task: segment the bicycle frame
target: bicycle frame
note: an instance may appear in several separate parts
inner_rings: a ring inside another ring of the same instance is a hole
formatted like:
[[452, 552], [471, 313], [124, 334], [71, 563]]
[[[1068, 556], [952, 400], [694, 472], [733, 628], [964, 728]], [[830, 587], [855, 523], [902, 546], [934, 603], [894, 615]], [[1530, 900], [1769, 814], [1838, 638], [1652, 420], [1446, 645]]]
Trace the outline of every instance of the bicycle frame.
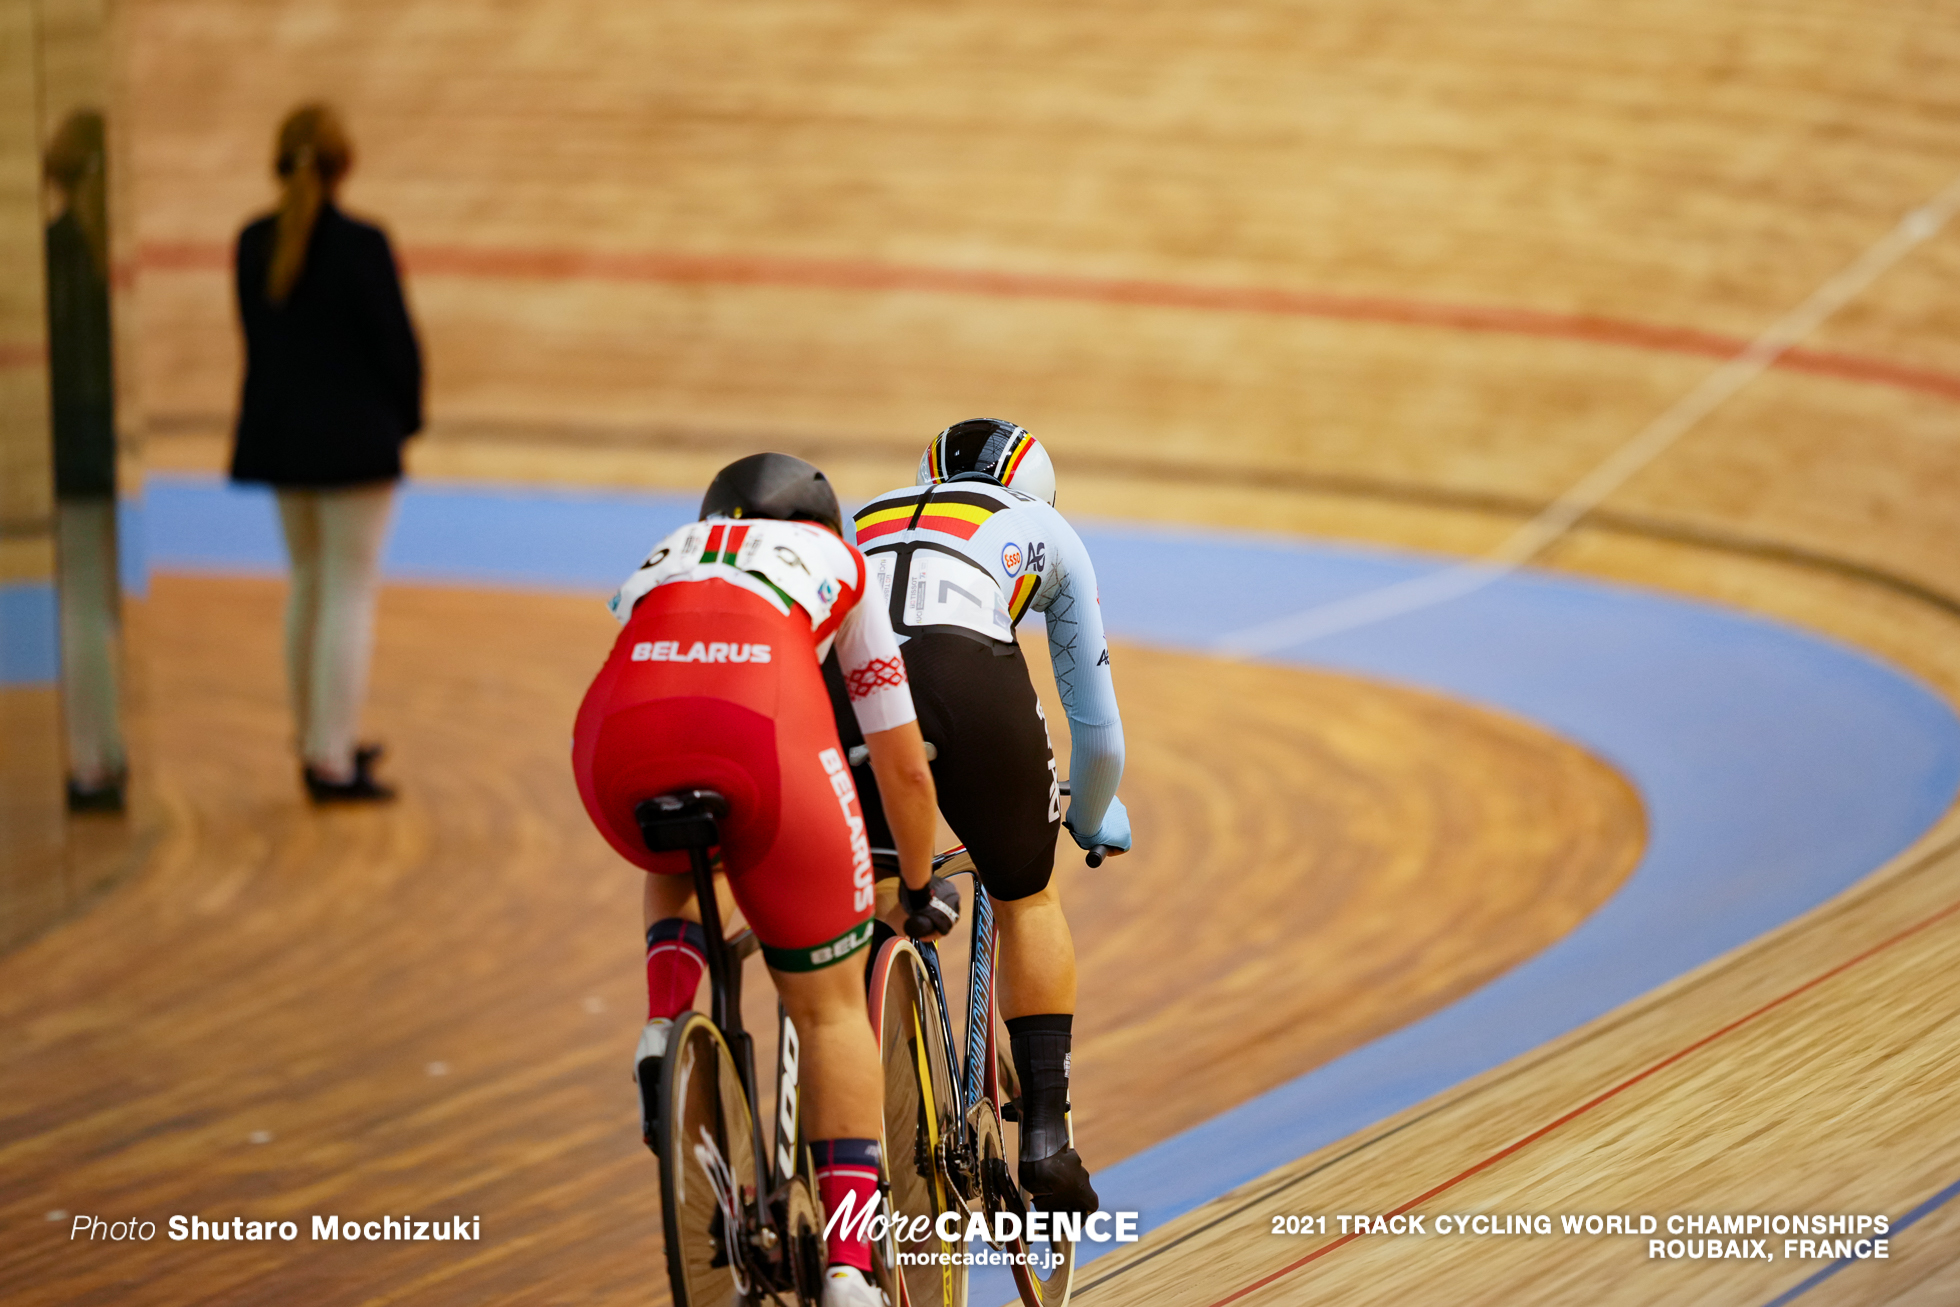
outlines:
[[[965, 1029], [956, 1041], [936, 944], [924, 941], [916, 946], [931, 980], [935, 1007], [954, 1065], [958, 1071], [955, 1136], [949, 1154], [963, 1157], [974, 1143], [970, 1114], [975, 1105], [986, 1100], [999, 1110], [995, 1034], [995, 961], [997, 937], [994, 909], [975, 869], [970, 865], [948, 874], [969, 876], [971, 886], [969, 984]], [[964, 1177], [970, 1193], [961, 1193], [962, 1201], [970, 1202], [979, 1194], [981, 1181], [977, 1169]], [[940, 873], [947, 862], [966, 855], [962, 849], [935, 856], [935, 873]]]
[[[709, 1014], [683, 1013], [682, 1029], [699, 1032], [704, 1024], [715, 1031], [719, 1101], [715, 1111], [716, 1133], [726, 1138], [737, 1095], [746, 1114], [753, 1186], [747, 1197], [716, 1142], [705, 1138], [707, 1125], [699, 1122], [706, 1147], [691, 1150], [715, 1191], [720, 1236], [708, 1225], [705, 1234], [715, 1242], [715, 1266], [728, 1266], [738, 1295], [751, 1302], [756, 1291], [775, 1303], [786, 1290], [799, 1302], [814, 1302], [822, 1293], [822, 1211], [800, 1138], [799, 1091], [800, 1041], [780, 997], [778, 1004], [779, 1065], [774, 1152], [765, 1150], [752, 1036], [744, 1029], [741, 1011], [742, 963], [759, 945], [751, 930], [728, 940], [722, 921], [711, 850], [721, 842], [718, 823], [728, 815], [726, 798], [711, 790], [692, 790], [657, 796], [637, 804], [634, 815], [648, 846], [654, 853], [687, 850], [710, 985]], [[676, 1298], [691, 1300], [694, 1290], [677, 1257], [678, 1227], [671, 1206], [663, 1219]], [[677, 1201], [680, 1159], [670, 1155], [678, 1138], [662, 1153], [662, 1192], [669, 1204]], [[660, 1086], [662, 1122], [678, 1092], [669, 1066]]]
[[[757, 1096], [753, 1038], [743, 1026], [741, 1015], [742, 959], [723, 934], [712, 864], [706, 849], [695, 847], [689, 849], [710, 975], [710, 1017], [728, 1043], [743, 1090], [749, 1101], [757, 1203], [765, 1205], [778, 1187], [796, 1174], [797, 1133], [799, 1128], [798, 1055], [800, 1046], [793, 1025], [779, 1005], [779, 1066], [775, 1153], [763, 1148], [763, 1124]], [[758, 1228], [769, 1228], [757, 1211]]]

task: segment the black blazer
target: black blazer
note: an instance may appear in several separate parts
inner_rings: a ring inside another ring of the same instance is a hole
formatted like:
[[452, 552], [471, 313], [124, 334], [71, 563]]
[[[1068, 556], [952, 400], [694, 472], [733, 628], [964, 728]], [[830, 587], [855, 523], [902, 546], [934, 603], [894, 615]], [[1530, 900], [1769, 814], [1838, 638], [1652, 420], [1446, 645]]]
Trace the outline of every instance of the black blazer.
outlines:
[[236, 259], [236, 290], [246, 346], [246, 370], [231, 473], [233, 479], [299, 487], [331, 487], [394, 479], [401, 475], [400, 446], [422, 426], [422, 361], [387, 238], [379, 228], [353, 220], [328, 203], [319, 211], [302, 272], [284, 306], [273, 306], [267, 294], [267, 276], [276, 233], [276, 217], [267, 216], [246, 227], [239, 237]]
[[116, 492], [116, 450], [110, 288], [77, 218], [66, 212], [46, 229], [48, 348], [56, 495], [63, 499], [108, 498]]

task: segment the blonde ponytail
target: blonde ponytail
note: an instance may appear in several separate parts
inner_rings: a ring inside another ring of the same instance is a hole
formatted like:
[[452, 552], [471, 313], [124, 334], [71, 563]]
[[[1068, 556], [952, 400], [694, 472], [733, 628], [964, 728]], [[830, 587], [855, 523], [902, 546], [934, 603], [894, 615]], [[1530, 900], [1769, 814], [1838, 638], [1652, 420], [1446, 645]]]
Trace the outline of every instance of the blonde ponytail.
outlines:
[[274, 247], [268, 273], [267, 295], [274, 304], [284, 304], [303, 271], [309, 242], [322, 204], [327, 202], [352, 163], [352, 150], [343, 126], [334, 111], [325, 104], [309, 104], [292, 111], [281, 125], [276, 144], [274, 169], [282, 184]]

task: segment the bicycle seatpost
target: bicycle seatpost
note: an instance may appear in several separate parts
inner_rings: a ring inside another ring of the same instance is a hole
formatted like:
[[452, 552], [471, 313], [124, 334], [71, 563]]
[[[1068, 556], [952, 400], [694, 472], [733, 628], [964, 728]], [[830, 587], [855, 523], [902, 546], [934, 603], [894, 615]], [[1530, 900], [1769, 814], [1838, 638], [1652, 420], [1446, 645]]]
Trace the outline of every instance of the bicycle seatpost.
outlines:
[[637, 804], [633, 814], [651, 851], [659, 852], [687, 851], [691, 862], [711, 984], [711, 1018], [735, 1044], [742, 1035], [740, 1008], [741, 973], [724, 937], [709, 850], [720, 842], [718, 820], [728, 816], [727, 799], [714, 791], [692, 790], [657, 796]]

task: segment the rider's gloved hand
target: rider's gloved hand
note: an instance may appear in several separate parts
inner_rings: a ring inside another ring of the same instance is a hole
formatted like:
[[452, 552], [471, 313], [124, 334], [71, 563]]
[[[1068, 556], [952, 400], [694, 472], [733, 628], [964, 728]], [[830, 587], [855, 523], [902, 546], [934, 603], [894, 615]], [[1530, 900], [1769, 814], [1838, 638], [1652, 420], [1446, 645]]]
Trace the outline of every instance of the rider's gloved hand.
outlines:
[[1132, 837], [1127, 811], [1120, 798], [1112, 797], [1101, 825], [1094, 833], [1085, 835], [1066, 822], [1070, 834], [1081, 848], [1088, 850], [1100, 845], [1118, 852], [1127, 852], [1131, 849]]
[[913, 890], [900, 881], [899, 900], [906, 913], [905, 930], [907, 935], [916, 940], [924, 940], [949, 933], [960, 917], [960, 897], [957, 888], [946, 878], [932, 876], [926, 889]]

